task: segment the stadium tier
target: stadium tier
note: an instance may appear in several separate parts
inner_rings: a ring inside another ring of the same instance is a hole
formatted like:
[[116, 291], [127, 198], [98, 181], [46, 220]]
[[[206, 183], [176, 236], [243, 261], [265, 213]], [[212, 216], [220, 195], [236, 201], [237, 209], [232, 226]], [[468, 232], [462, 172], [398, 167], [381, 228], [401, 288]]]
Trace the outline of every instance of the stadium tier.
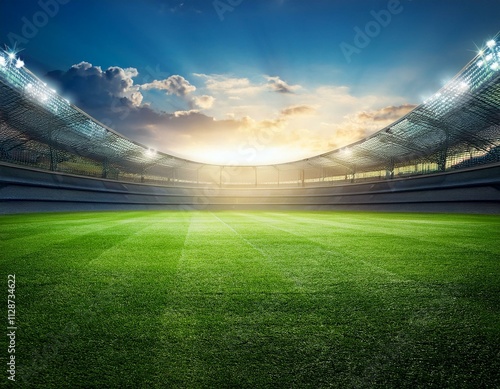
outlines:
[[3, 185], [0, 189], [1, 213], [29, 204], [34, 209], [45, 203], [67, 204], [68, 208], [84, 204], [96, 207], [110, 205], [154, 207], [225, 207], [294, 206], [319, 207], [352, 206], [361, 207], [397, 205], [420, 204], [433, 205], [432, 209], [437, 209], [445, 203], [454, 203], [457, 210], [463, 210], [463, 204], [481, 204], [491, 210], [498, 210], [500, 198], [500, 44], [498, 33], [455, 77], [429, 99], [406, 115], [374, 134], [347, 147], [295, 162], [262, 166], [219, 166], [183, 159], [151, 149], [125, 137], [96, 120], [60, 96], [26, 68], [23, 62], [12, 53], [0, 52], [0, 179]]

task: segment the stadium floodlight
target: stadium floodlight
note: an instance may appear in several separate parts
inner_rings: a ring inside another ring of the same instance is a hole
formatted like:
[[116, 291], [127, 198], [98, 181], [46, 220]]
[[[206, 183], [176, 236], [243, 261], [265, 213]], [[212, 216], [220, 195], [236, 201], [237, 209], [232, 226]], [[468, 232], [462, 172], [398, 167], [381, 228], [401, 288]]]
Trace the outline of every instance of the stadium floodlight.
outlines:
[[477, 62], [477, 66], [480, 67], [482, 67], [484, 63], [484, 62], [485, 61], [481, 60]]
[[25, 65], [24, 61], [20, 60], [22, 59], [17, 59], [15, 65], [15, 67], [19, 69], [23, 67]]
[[490, 68], [495, 71], [497, 71], [500, 67], [499, 63], [497, 62], [496, 62], [492, 64]]
[[14, 52], [10, 52], [9, 51], [8, 56], [10, 60], [14, 60], [16, 57]]
[[151, 148], [148, 148], [146, 151], [146, 156], [150, 158], [153, 158], [156, 154], [156, 150]]
[[2, 56], [0, 56], [0, 66], [2, 67], [6, 66], [6, 62], [4, 57]]
[[352, 150], [350, 148], [346, 147], [341, 150], [341, 155], [345, 157], [350, 157], [352, 154]]
[[492, 48], [496, 45], [496, 41], [492, 39], [493, 40], [490, 40], [486, 43], [487, 47]]
[[493, 54], [491, 53], [487, 55], [486, 54], [485, 61], [489, 61], [493, 59]]

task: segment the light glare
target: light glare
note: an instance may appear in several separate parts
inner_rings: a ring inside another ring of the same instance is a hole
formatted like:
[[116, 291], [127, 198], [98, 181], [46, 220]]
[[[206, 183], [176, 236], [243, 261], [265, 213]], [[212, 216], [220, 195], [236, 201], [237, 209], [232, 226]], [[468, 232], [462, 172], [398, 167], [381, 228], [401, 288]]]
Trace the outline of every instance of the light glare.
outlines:
[[24, 65], [24, 61], [20, 60], [22, 59], [17, 59], [16, 62], [15, 67], [18, 68], [18, 69], [23, 67]]
[[352, 154], [352, 150], [346, 147], [347, 148], [342, 149], [341, 151], [341, 155], [345, 157], [350, 157]]
[[490, 48], [494, 47], [496, 44], [495, 40], [489, 40], [486, 45]]
[[156, 154], [156, 150], [151, 148], [150, 147], [147, 151], [146, 149], [146, 156], [150, 158], [154, 157]]

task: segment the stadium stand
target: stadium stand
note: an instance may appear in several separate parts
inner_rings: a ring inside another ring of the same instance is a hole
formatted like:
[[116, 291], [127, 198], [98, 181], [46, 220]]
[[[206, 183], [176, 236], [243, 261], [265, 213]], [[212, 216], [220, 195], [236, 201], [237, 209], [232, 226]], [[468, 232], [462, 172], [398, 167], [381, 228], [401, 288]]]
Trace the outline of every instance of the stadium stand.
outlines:
[[429, 99], [406, 115], [374, 134], [347, 147], [295, 162], [264, 166], [218, 166], [183, 159], [151, 149], [125, 137], [94, 119], [53, 91], [27, 69], [14, 53], [0, 52], [0, 213], [51, 210], [178, 208], [182, 209], [231, 208], [383, 209], [431, 211], [500, 212], [500, 45], [498, 33], [455, 77]]

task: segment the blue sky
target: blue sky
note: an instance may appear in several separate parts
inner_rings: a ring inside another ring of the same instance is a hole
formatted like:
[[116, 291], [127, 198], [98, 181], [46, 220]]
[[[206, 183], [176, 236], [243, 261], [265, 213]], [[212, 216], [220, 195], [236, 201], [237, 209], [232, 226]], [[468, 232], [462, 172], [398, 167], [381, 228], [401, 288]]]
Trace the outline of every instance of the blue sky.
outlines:
[[204, 0], [0, 0], [0, 34], [2, 43], [22, 49], [19, 55], [30, 69], [78, 106], [106, 124], [129, 137], [156, 149], [197, 160], [226, 164], [256, 164], [288, 161], [310, 156], [342, 146], [373, 133], [410, 110], [438, 89], [472, 59], [480, 46], [500, 30], [500, 2], [491, 0], [384, 0]]

